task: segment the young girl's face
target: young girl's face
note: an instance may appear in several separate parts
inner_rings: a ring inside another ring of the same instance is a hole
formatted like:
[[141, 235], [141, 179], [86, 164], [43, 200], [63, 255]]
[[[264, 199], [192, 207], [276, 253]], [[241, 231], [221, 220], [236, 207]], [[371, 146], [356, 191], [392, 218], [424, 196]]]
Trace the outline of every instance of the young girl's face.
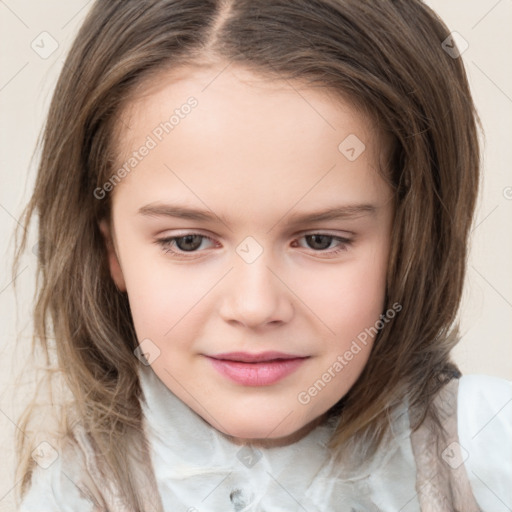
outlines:
[[[106, 190], [113, 194], [110, 269], [118, 288], [127, 292], [138, 340], [155, 373], [173, 393], [214, 427], [238, 440], [275, 440], [269, 443], [289, 443], [308, 432], [353, 385], [368, 360], [377, 324], [383, 311], [392, 214], [391, 192], [377, 171], [384, 149], [375, 126], [350, 105], [320, 89], [305, 88], [283, 81], [269, 81], [233, 64], [225, 69], [186, 69], [161, 75], [123, 109], [116, 138], [118, 157], [116, 173], [121, 182], [113, 181], [94, 193], [100, 201]], [[108, 237], [108, 226], [102, 222], [102, 232]]]

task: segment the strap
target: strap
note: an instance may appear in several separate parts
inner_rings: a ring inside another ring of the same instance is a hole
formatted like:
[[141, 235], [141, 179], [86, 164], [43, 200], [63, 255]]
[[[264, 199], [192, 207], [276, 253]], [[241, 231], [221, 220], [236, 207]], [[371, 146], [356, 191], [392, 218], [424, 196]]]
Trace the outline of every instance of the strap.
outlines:
[[139, 511], [133, 511], [128, 507], [119, 490], [105, 477], [107, 473], [101, 469], [103, 464], [101, 458], [96, 453], [91, 445], [88, 435], [81, 425], [77, 424], [73, 429], [73, 436], [80, 453], [83, 464], [72, 464], [69, 468], [76, 468], [77, 472], [73, 477], [74, 482], [84, 498], [88, 499], [93, 505], [92, 512], [164, 512], [156, 482], [145, 435], [142, 440], [133, 434], [134, 439], [131, 446], [137, 447], [136, 442], [145, 444], [145, 449], [141, 450], [134, 448], [134, 452], [126, 455], [133, 456], [132, 461], [137, 460], [136, 456], [142, 454], [142, 458], [137, 465], [132, 465], [134, 478], [138, 485], [138, 490], [145, 508]]
[[[458, 441], [457, 422], [457, 411], [458, 379], [454, 377], [437, 394], [425, 419], [419, 428], [411, 434], [411, 441], [417, 469], [416, 486], [421, 512], [482, 512], [473, 494], [464, 463], [464, 453]], [[442, 428], [433, 420], [432, 409], [436, 409]]]

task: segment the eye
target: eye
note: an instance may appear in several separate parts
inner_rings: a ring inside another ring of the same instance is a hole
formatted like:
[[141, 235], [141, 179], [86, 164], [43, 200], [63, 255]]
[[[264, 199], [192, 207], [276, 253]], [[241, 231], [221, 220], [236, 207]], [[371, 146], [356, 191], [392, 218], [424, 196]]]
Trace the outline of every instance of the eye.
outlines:
[[[191, 258], [192, 254], [198, 253], [204, 241], [208, 241], [216, 244], [215, 240], [205, 235], [197, 233], [189, 233], [180, 236], [168, 237], [155, 240], [155, 242], [162, 247], [164, 253], [169, 254], [177, 258]], [[352, 243], [352, 240], [347, 238], [329, 234], [317, 233], [309, 233], [293, 241], [294, 245], [299, 240], [304, 239], [309, 247], [313, 252], [327, 255], [321, 257], [331, 257], [341, 252], [347, 251]], [[332, 248], [332, 242], [337, 242], [336, 246]], [[301, 248], [305, 245], [299, 245]]]
[[[328, 234], [316, 233], [310, 233], [298, 239], [299, 240], [304, 239], [310, 248], [316, 252], [325, 253], [329, 257], [348, 250], [353, 241], [347, 238]], [[327, 251], [327, 250], [335, 240], [339, 243], [334, 250]]]
[[192, 233], [174, 237], [168, 237], [154, 241], [161, 246], [165, 253], [171, 253], [178, 256], [183, 253], [192, 253], [196, 252], [202, 244], [203, 240], [207, 240], [214, 242], [210, 237], [196, 233]]

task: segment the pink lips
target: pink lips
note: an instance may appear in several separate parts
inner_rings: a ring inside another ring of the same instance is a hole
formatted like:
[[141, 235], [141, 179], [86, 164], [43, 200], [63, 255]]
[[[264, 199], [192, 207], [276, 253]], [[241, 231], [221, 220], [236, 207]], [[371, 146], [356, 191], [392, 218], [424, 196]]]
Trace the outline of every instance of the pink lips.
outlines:
[[243, 352], [230, 352], [232, 353], [217, 354], [213, 356], [207, 356], [216, 370], [221, 374], [239, 384], [247, 386], [263, 386], [270, 385], [284, 378], [296, 370], [308, 357], [276, 352], [265, 352], [256, 354], [252, 354]]

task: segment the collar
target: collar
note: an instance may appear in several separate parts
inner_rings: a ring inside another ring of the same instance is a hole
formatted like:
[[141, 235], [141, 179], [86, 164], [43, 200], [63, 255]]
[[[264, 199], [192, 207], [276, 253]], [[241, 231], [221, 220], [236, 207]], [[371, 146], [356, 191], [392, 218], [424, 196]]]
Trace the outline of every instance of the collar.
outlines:
[[[368, 511], [378, 510], [369, 497], [369, 472], [361, 467], [348, 478], [342, 477], [340, 464], [335, 461], [327, 445], [340, 419], [332, 415], [295, 443], [283, 447], [255, 448], [234, 443], [213, 427], [169, 390], [149, 366], [141, 366], [139, 374], [143, 395], [141, 402], [144, 419], [144, 428], [150, 446], [151, 458], [159, 491], [166, 510], [242, 512], [248, 511], [269, 512], [304, 510], [326, 511], [341, 510]], [[377, 457], [373, 462], [384, 459]]]

